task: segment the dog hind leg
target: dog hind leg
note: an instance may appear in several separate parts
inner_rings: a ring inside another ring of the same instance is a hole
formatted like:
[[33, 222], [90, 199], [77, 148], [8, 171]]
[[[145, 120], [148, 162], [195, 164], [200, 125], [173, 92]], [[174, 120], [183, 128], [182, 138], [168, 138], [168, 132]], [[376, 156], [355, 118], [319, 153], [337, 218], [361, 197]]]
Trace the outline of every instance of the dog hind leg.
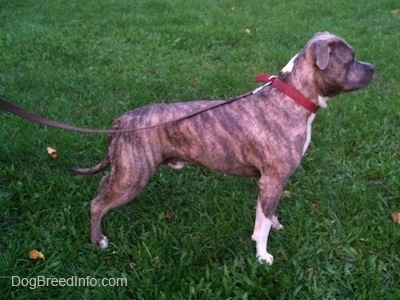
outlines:
[[110, 174], [104, 177], [101, 183], [99, 195], [91, 201], [91, 242], [103, 249], [108, 247], [108, 238], [103, 234], [101, 225], [103, 216], [112, 209], [123, 205], [134, 199], [144, 188], [154, 173], [147, 169], [144, 173], [142, 170], [133, 170], [123, 165], [121, 165], [112, 168]]
[[282, 224], [280, 223], [278, 218], [277, 215], [275, 215], [271, 218], [272, 224], [272, 228], [276, 230], [280, 230], [284, 228]]

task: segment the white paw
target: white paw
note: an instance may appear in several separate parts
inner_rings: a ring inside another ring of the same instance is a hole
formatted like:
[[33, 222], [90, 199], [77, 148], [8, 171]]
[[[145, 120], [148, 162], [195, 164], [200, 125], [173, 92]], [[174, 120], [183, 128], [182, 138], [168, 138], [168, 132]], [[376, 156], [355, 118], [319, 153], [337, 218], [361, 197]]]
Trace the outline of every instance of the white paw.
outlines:
[[276, 230], [282, 230], [284, 227], [281, 223], [277, 222], [279, 223], [274, 224], [276, 223], [272, 224], [272, 228]]
[[271, 220], [272, 222], [272, 228], [276, 230], [282, 230], [284, 228], [282, 224], [279, 221], [277, 216], [273, 216]]
[[272, 265], [273, 261], [274, 261], [274, 257], [270, 254], [268, 253], [266, 253], [262, 255], [258, 255], [257, 257], [258, 261], [262, 264], [265, 264]]
[[102, 249], [106, 249], [108, 246], [108, 238], [105, 236], [103, 236], [98, 242], [99, 247]]
[[168, 165], [170, 168], [175, 169], [183, 169], [181, 168], [185, 167], [186, 164], [184, 162], [178, 161], [171, 161], [173, 162], [169, 162]]

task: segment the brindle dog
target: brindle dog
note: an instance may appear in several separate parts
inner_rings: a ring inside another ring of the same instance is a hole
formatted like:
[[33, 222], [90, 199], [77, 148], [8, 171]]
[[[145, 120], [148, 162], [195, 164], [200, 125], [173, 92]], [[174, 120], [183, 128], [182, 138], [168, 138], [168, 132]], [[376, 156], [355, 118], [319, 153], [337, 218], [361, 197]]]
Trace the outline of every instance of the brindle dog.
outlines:
[[[107, 157], [97, 165], [91, 168], [77, 168], [73, 170], [79, 174], [93, 174], [101, 171], [110, 165], [110, 173], [102, 179], [98, 196], [91, 201], [91, 241], [103, 248], [108, 247], [108, 241], [101, 229], [101, 218], [111, 209], [129, 202], [143, 190], [160, 165], [166, 164], [173, 168], [181, 168], [187, 163], [193, 163], [226, 174], [259, 178], [259, 188], [255, 225], [252, 238], [256, 243], [257, 257], [260, 262], [272, 264], [273, 256], [267, 252], [267, 243], [270, 227], [283, 228], [276, 216], [278, 202], [285, 183], [298, 166], [310, 142], [311, 124], [315, 115], [272, 86], [266, 85], [252, 94], [225, 105], [218, 106], [187, 118], [183, 118], [198, 111], [211, 107], [224, 102], [220, 100], [210, 101], [197, 101], [168, 104], [154, 104], [130, 111], [117, 118], [111, 128], [116, 130], [137, 129], [167, 123], [150, 129], [111, 134]], [[324, 107], [329, 97], [366, 87], [373, 79], [374, 68], [372, 64], [357, 61], [351, 47], [345, 40], [327, 32], [315, 34], [305, 46], [283, 69], [279, 76], [282, 81], [294, 88], [314, 103]]]

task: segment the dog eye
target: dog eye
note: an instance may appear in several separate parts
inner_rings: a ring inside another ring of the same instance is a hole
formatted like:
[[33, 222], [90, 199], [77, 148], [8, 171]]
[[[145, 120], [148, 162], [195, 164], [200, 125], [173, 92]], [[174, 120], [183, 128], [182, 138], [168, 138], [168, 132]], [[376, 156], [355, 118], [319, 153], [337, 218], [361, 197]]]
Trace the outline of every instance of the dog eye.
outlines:
[[342, 57], [342, 62], [346, 65], [350, 65], [354, 63], [355, 61], [355, 56], [353, 55], [346, 55]]

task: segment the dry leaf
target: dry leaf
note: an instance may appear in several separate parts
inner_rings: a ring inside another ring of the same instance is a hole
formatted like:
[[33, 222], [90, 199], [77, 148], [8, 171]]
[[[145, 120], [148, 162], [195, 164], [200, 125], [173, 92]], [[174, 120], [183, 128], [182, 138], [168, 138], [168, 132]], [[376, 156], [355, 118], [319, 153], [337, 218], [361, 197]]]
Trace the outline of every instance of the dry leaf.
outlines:
[[118, 67], [116, 68], [115, 68], [114, 72], [119, 74], [123, 73], [123, 69], [119, 67]]
[[174, 216], [172, 212], [170, 211], [165, 211], [164, 214], [165, 220], [168, 222], [172, 222], [174, 218]]
[[191, 77], [191, 80], [190, 80], [192, 84], [194, 84], [198, 82], [198, 77], [196, 76]]
[[382, 185], [384, 182], [383, 180], [375, 180], [370, 182], [373, 183], [371, 184], [378, 186]]
[[51, 147], [47, 147], [47, 152], [49, 156], [53, 158], [57, 158], [57, 150], [55, 150], [55, 149]]
[[36, 250], [31, 250], [29, 253], [29, 258], [33, 260], [39, 260], [37, 259], [45, 260], [45, 258], [43, 254], [43, 253], [40, 252]]
[[398, 14], [400, 11], [400, 9], [392, 9], [391, 12], [393, 14]]
[[396, 211], [398, 212], [393, 212], [392, 214], [392, 218], [395, 223], [400, 224], [400, 211]]
[[282, 192], [282, 196], [285, 198], [291, 198], [291, 192], [289, 190], [285, 190]]
[[311, 205], [313, 210], [315, 211], [319, 211], [320, 209], [320, 205], [318, 203], [314, 203]]
[[136, 263], [135, 262], [131, 262], [130, 261], [129, 266], [131, 269], [135, 269], [136, 265]]

